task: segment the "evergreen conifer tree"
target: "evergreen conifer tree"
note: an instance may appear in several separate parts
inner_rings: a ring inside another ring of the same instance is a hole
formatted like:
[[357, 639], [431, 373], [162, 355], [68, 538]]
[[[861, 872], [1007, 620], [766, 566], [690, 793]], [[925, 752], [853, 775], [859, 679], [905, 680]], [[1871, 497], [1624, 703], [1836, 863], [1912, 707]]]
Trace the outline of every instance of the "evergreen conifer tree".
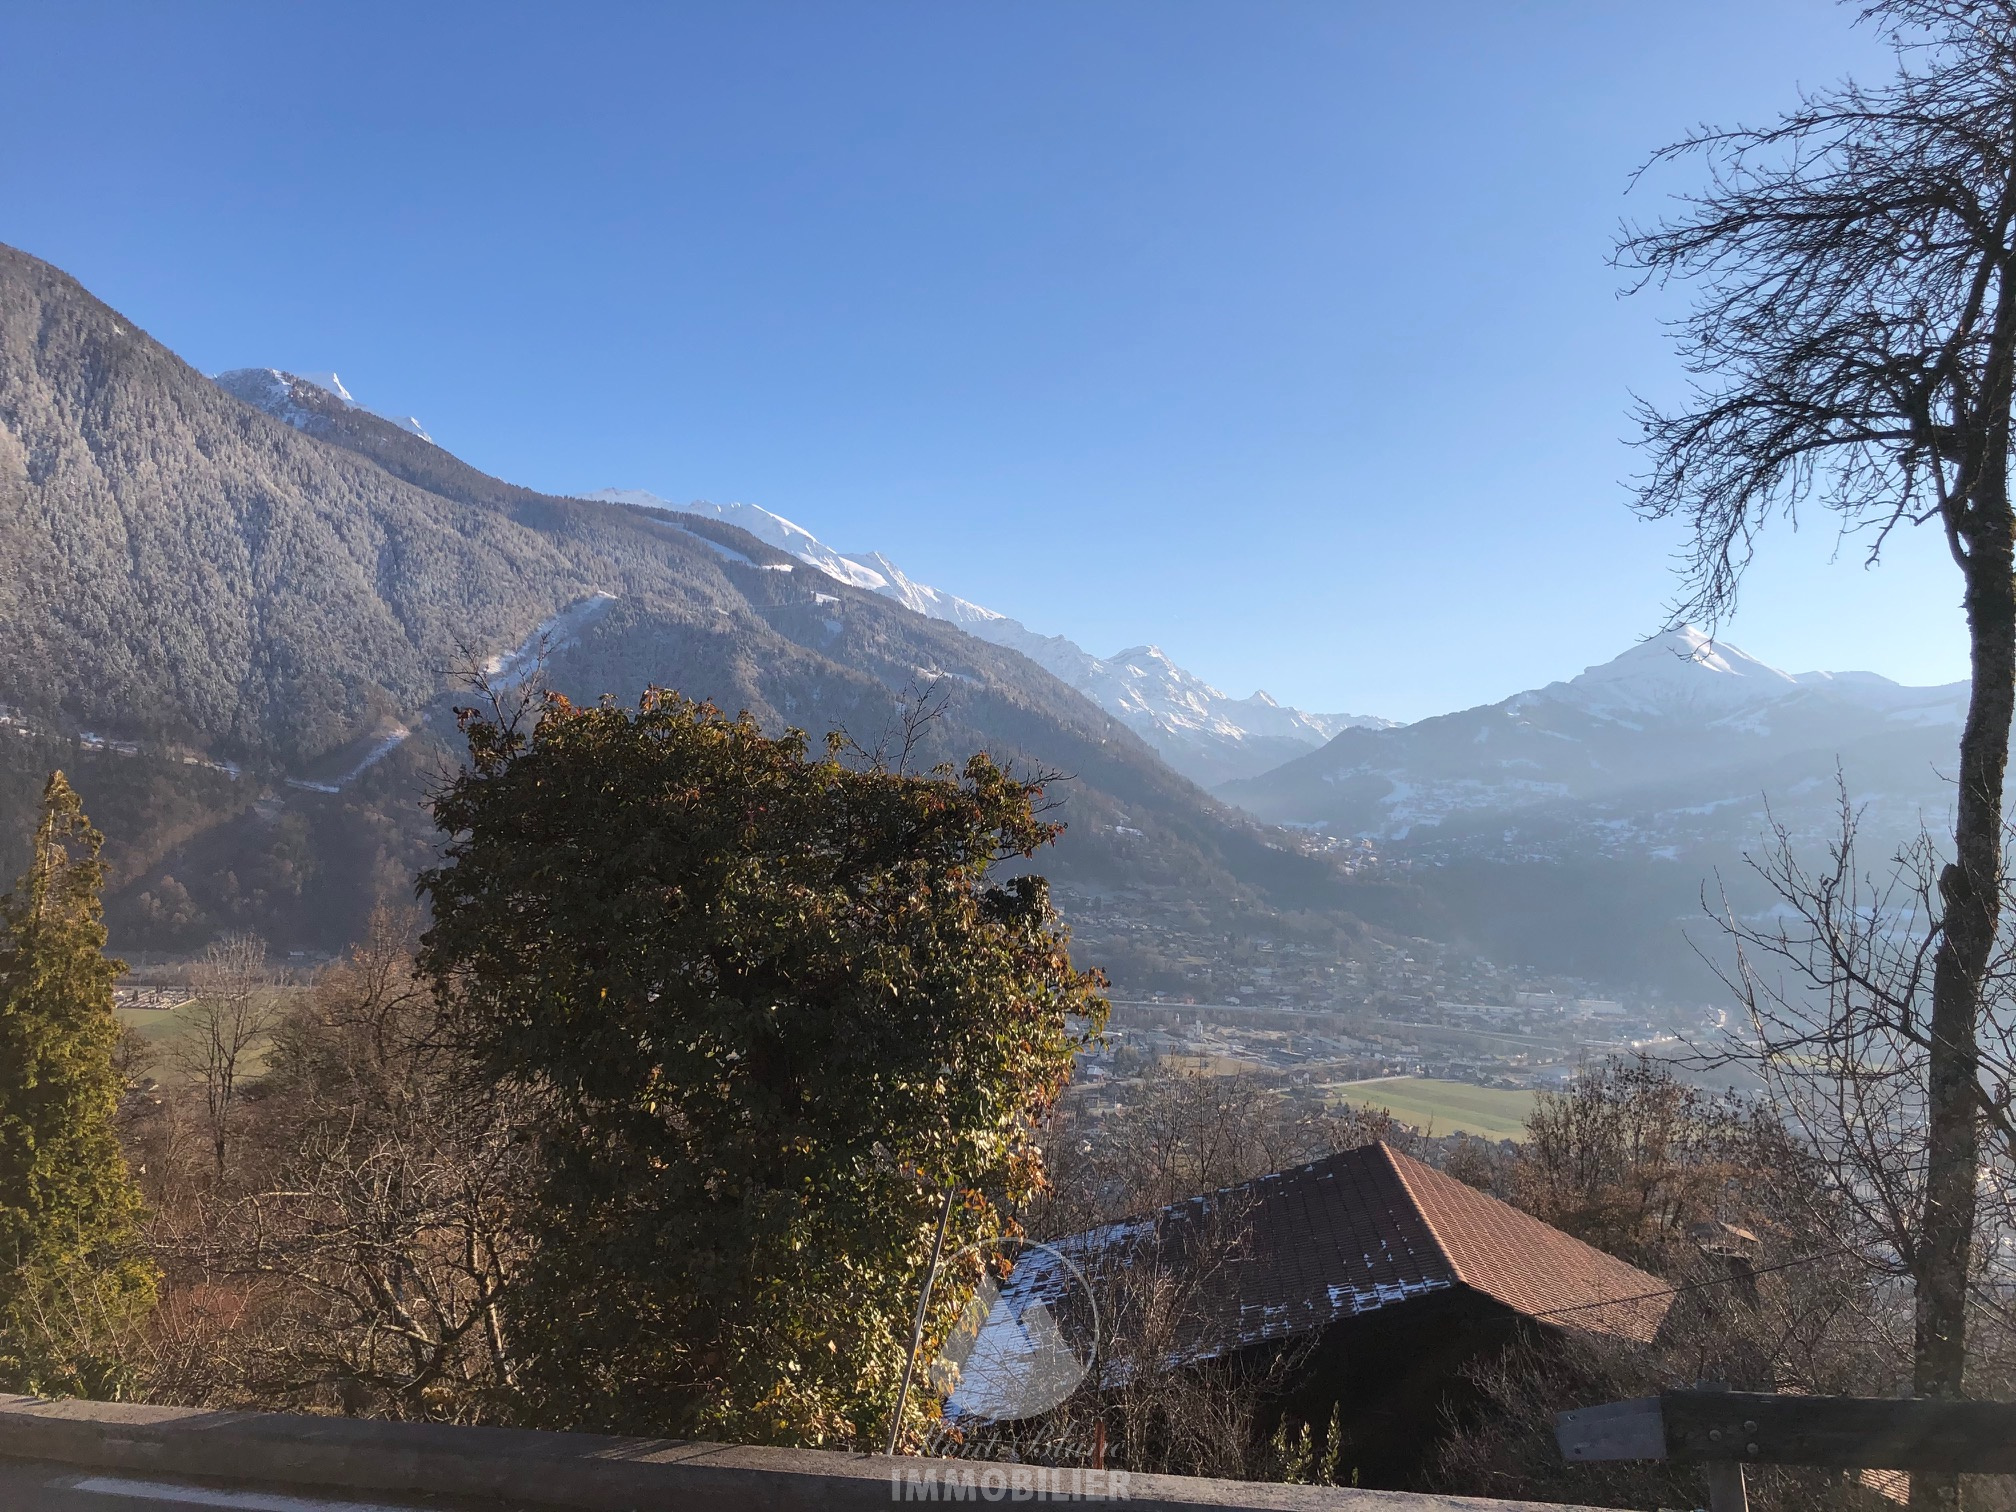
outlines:
[[123, 965], [106, 957], [100, 900], [102, 836], [90, 826], [76, 794], [59, 771], [47, 781], [29, 871], [0, 903], [0, 1388], [93, 1396], [118, 1395], [126, 1374], [118, 1346], [155, 1299], [155, 1275], [138, 1242], [139, 1194], [121, 1154], [113, 1122], [122, 1088], [113, 1057], [118, 1031], [112, 1008], [112, 984]]

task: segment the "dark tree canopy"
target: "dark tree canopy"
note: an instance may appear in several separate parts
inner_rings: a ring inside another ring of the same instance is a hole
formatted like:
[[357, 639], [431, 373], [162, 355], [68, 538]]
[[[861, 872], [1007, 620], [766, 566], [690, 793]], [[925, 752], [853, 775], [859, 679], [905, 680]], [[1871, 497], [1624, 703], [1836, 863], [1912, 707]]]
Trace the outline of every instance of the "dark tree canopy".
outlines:
[[491, 1072], [534, 1087], [546, 1170], [534, 1218], [536, 1254], [512, 1315], [524, 1385], [544, 1420], [817, 1444], [874, 1435], [890, 1413], [941, 1185], [965, 1191], [956, 1239], [999, 1232], [1003, 1205], [1029, 1195], [1042, 1178], [1030, 1127], [1064, 1087], [1084, 1025], [1104, 1019], [1096, 975], [1075, 971], [1041, 877], [991, 875], [998, 860], [1029, 856], [1056, 835], [1032, 807], [1039, 790], [976, 754], [960, 774], [909, 775], [809, 756], [801, 732], [770, 738], [755, 725], [662, 691], [631, 708], [548, 700], [529, 734], [467, 714], [472, 763], [434, 805], [449, 840], [445, 863], [422, 878], [436, 920], [423, 945], [423, 966], [463, 1003], [470, 1035]]

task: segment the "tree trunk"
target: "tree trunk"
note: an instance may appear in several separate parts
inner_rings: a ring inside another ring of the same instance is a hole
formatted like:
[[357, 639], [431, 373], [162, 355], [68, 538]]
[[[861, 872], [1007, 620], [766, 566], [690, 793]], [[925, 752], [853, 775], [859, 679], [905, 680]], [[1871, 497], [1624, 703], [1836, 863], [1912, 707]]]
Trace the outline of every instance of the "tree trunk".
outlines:
[[[1913, 1389], [1921, 1396], [1959, 1397], [1965, 1386], [1967, 1292], [1976, 1214], [1979, 1138], [1977, 1027], [1985, 979], [1999, 927], [2003, 841], [2004, 784], [2016, 690], [2016, 554], [2008, 487], [2008, 366], [1997, 363], [1992, 392], [1984, 396], [1987, 426], [1968, 509], [1965, 607], [1969, 626], [1972, 685], [1960, 752], [1953, 859], [1939, 877], [1945, 924], [1936, 956], [1927, 1076], [1927, 1172], [1921, 1247], [1913, 1265], [1916, 1288]], [[1913, 1475], [1913, 1512], [1941, 1512], [1958, 1506], [1958, 1477], [1950, 1474]]]

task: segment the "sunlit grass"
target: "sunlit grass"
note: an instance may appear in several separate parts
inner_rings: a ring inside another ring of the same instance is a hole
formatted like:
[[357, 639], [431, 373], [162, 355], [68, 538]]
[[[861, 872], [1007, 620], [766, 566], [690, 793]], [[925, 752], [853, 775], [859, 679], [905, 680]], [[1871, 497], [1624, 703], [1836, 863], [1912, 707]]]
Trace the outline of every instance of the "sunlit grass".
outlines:
[[1494, 1139], [1522, 1139], [1536, 1097], [1532, 1091], [1485, 1088], [1457, 1082], [1409, 1077], [1340, 1086], [1336, 1091], [1342, 1101], [1384, 1109], [1398, 1119], [1431, 1134], [1468, 1133]]

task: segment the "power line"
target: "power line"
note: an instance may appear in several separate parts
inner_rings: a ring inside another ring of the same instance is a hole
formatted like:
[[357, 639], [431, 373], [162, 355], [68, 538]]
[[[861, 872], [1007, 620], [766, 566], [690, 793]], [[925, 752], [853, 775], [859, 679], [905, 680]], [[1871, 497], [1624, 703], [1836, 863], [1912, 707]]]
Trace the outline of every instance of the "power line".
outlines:
[[1855, 1253], [1855, 1247], [1844, 1245], [1762, 1267], [1753, 1268], [1745, 1273], [1687, 1283], [1656, 1291], [1536, 1312], [1527, 1315], [1537, 1319], [1580, 1311], [1627, 1305], [1640, 1301], [1672, 1297], [1713, 1286], [1737, 1284], [1765, 1275], [1837, 1256]]

